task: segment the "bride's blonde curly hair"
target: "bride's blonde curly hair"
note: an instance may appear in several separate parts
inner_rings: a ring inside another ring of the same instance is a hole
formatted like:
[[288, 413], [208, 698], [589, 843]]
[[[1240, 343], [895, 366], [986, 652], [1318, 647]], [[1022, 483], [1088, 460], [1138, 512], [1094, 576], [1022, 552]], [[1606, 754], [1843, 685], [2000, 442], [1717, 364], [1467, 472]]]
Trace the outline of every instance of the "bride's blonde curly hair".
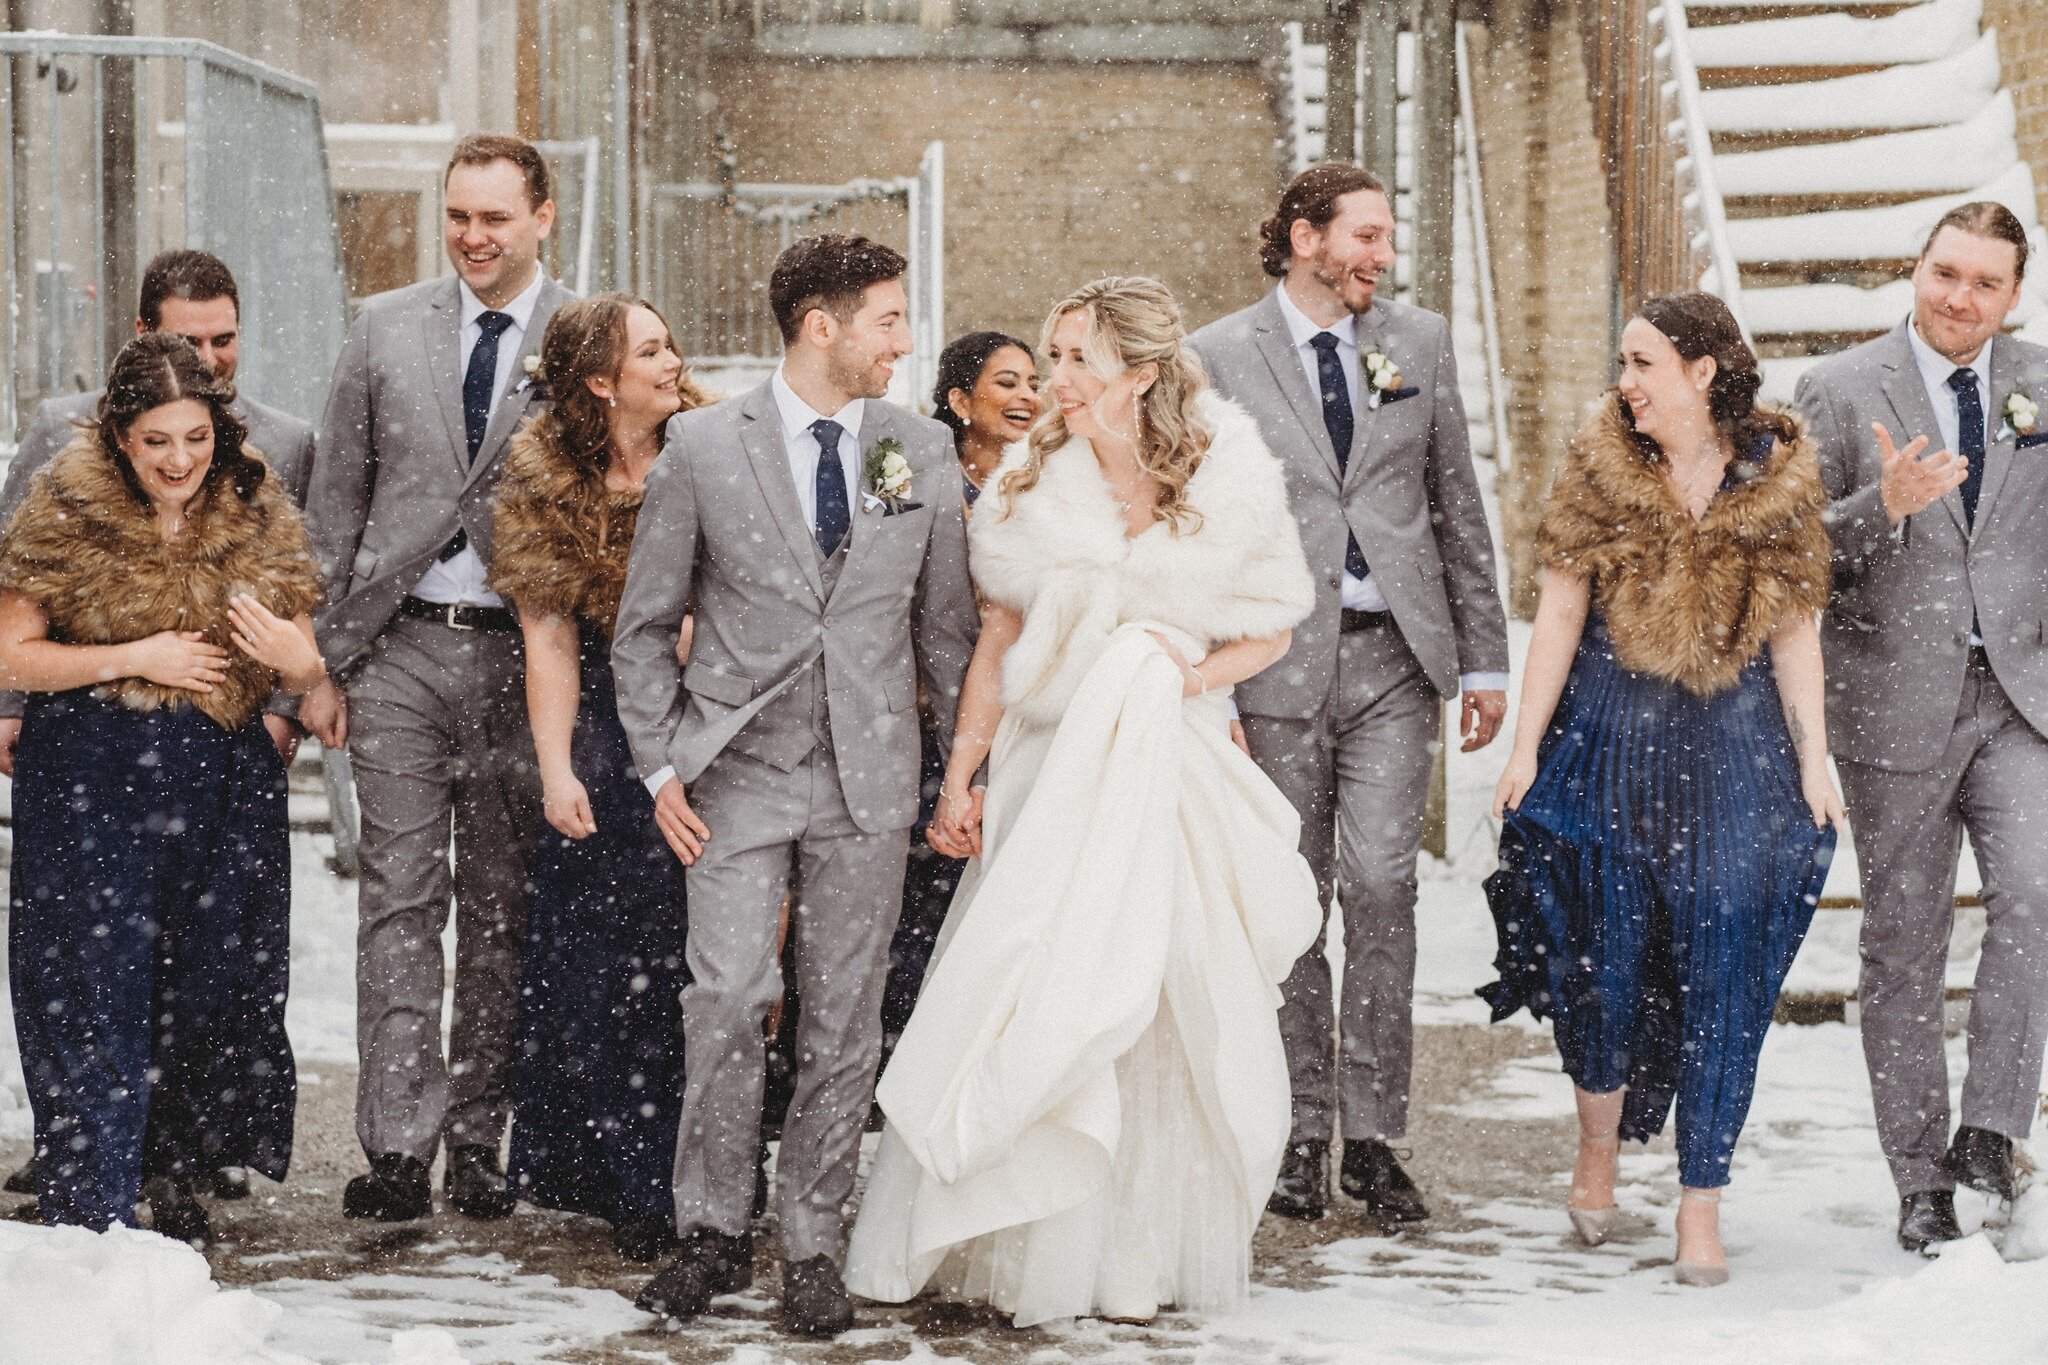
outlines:
[[[1106, 381], [1146, 363], [1156, 364], [1159, 376], [1138, 401], [1138, 463], [1160, 488], [1154, 519], [1166, 522], [1176, 535], [1200, 517], [1186, 502], [1186, 487], [1208, 450], [1212, 434], [1197, 412], [1196, 401], [1209, 382], [1195, 354], [1187, 349], [1179, 306], [1166, 286], [1151, 278], [1110, 276], [1088, 283], [1053, 306], [1041, 333], [1041, 353], [1049, 353], [1055, 328], [1068, 313], [1084, 313], [1088, 324], [1082, 351], [1092, 372]], [[1072, 439], [1062, 415], [1056, 405], [1030, 435], [1027, 461], [1005, 476], [1000, 486], [1006, 516], [1018, 496], [1038, 484], [1046, 459]]]

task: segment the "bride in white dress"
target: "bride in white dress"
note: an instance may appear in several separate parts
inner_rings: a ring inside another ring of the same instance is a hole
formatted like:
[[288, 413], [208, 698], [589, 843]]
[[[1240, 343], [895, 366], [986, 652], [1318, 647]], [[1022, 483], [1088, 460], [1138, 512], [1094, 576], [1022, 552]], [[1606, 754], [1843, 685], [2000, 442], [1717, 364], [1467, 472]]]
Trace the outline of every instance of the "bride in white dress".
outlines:
[[[1313, 593], [1280, 467], [1243, 411], [1208, 391], [1168, 290], [1147, 278], [1110, 278], [1088, 285], [1055, 307], [1045, 337], [1058, 413], [1008, 453], [971, 525], [972, 567], [985, 612], [943, 790], [935, 840], [976, 855], [951, 906], [921, 998], [877, 1090], [888, 1123], [848, 1249], [847, 1287], [868, 1299], [901, 1303], [928, 1288], [1010, 1312], [1019, 1326], [1075, 1315], [1147, 1320], [1160, 1309], [1227, 1311], [1247, 1295], [1252, 1234], [1276, 1176], [1291, 1119], [1288, 1076], [1276, 1019], [1280, 983], [1319, 930], [1320, 908], [1291, 805], [1230, 739], [1229, 688], [1281, 659]], [[986, 805], [969, 787], [986, 757]]]

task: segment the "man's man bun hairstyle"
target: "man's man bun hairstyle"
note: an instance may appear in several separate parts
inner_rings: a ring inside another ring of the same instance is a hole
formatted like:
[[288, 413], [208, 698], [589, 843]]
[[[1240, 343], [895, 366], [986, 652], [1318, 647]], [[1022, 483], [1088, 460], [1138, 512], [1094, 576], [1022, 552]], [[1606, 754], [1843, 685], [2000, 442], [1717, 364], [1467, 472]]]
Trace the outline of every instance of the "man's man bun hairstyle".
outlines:
[[537, 210], [552, 197], [551, 176], [544, 158], [531, 143], [517, 137], [479, 133], [464, 137], [454, 145], [444, 172], [444, 185], [457, 166], [484, 166], [498, 160], [508, 160], [519, 169], [526, 183], [530, 209]]
[[1384, 183], [1371, 172], [1354, 164], [1342, 162], [1323, 162], [1305, 169], [1290, 182], [1283, 192], [1276, 212], [1261, 223], [1259, 230], [1262, 267], [1269, 276], [1284, 277], [1294, 256], [1290, 232], [1295, 221], [1304, 220], [1317, 229], [1325, 228], [1337, 212], [1337, 201], [1345, 195], [1367, 190], [1385, 193]]
[[2003, 204], [1993, 201], [1972, 201], [1958, 206], [1942, 216], [1931, 231], [1919, 257], [1924, 259], [1943, 229], [1952, 227], [1976, 236], [2009, 242], [2016, 250], [2015, 283], [2024, 279], [2030, 252], [2028, 233], [2020, 218]]
[[236, 282], [229, 268], [219, 257], [204, 251], [192, 249], [173, 249], [158, 254], [146, 266], [141, 282], [137, 316], [147, 331], [160, 330], [162, 303], [168, 299], [203, 301], [224, 297], [234, 303], [239, 318], [239, 300]]
[[804, 319], [812, 310], [822, 308], [843, 321], [858, 310], [863, 293], [873, 285], [904, 277], [908, 267], [905, 258], [890, 247], [863, 236], [824, 234], [798, 240], [780, 254], [772, 270], [769, 289], [771, 310], [785, 344], [793, 344], [800, 335]]

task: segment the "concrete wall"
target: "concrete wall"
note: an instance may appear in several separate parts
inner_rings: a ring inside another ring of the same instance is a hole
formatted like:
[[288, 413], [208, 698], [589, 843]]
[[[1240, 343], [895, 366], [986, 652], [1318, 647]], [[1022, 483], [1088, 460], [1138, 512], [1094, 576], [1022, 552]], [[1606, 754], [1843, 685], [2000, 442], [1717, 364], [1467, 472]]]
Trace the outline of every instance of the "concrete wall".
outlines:
[[1603, 175], [1591, 120], [1576, 0], [1494, 0], [1490, 26], [1473, 33], [1475, 107], [1493, 249], [1504, 367], [1512, 395], [1508, 411], [1516, 463], [1502, 475], [1500, 492], [1508, 557], [1510, 611], [1525, 619], [1535, 611], [1535, 586], [1530, 554], [1540, 501], [1558, 457], [1587, 409], [1610, 382], [1610, 285], [1613, 275]]
[[1277, 200], [1280, 168], [1268, 85], [1255, 65], [1000, 65], [961, 61], [793, 60], [755, 58], [715, 60], [707, 71], [713, 111], [739, 147], [741, 180], [819, 183], [914, 173], [925, 144], [941, 138], [947, 143], [946, 245], [948, 334], [995, 326], [1034, 340], [1049, 305], [1072, 288], [1104, 273], [1151, 273], [1174, 289], [1193, 327], [1251, 301], [1268, 286], [1256, 263], [1256, 226]]

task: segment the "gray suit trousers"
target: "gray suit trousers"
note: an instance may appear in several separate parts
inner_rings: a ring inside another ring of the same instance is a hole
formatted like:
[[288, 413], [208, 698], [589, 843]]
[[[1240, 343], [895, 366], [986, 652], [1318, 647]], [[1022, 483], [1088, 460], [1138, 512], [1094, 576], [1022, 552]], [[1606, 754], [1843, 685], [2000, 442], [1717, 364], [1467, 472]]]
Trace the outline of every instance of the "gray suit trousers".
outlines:
[[1945, 966], [1952, 929], [1955, 872], [1966, 829], [1983, 873], [1987, 927], [1972, 997], [1961, 1123], [2023, 1139], [2036, 1109], [2048, 1030], [2048, 806], [2048, 742], [2021, 716], [1989, 669], [1976, 662], [1968, 672], [1958, 715], [1939, 763], [1924, 772], [1895, 772], [1855, 763], [1838, 763], [1859, 860], [1865, 906], [1860, 987], [1863, 1038], [1881, 1144], [1901, 1195], [1955, 1186], [1940, 1163], [1950, 1139], [1949, 1079], [1942, 1029]]
[[1433, 747], [1440, 737], [1441, 702], [1397, 628], [1391, 623], [1341, 635], [1333, 698], [1322, 718], [1299, 720], [1246, 715], [1241, 718], [1253, 757], [1297, 809], [1302, 821], [1301, 850], [1317, 877], [1327, 912], [1333, 889], [1344, 916], [1345, 965], [1333, 1030], [1333, 980], [1323, 935], [1296, 963], [1285, 983], [1279, 1017], [1293, 1091], [1293, 1142], [1330, 1141], [1338, 1118], [1344, 1138], [1395, 1140], [1405, 1134], [1412, 1067], [1417, 875]]
[[846, 807], [832, 749], [821, 745], [787, 773], [730, 748], [688, 789], [692, 806], [712, 833], [702, 858], [685, 874], [690, 916], [686, 955], [694, 980], [682, 992], [686, 1090], [673, 1181], [680, 1232], [704, 1227], [735, 1236], [748, 1229], [763, 1099], [765, 1018], [783, 989], [777, 944], [778, 910], [789, 893], [798, 992], [797, 1083], [782, 1127], [776, 1206], [787, 1260], [842, 1254], [845, 1204], [852, 1192], [881, 1051], [881, 1008], [890, 943], [900, 912], [909, 831], [863, 833]]
[[[506, 1128], [528, 866], [541, 811], [537, 766], [524, 703], [522, 642], [517, 632], [472, 631], [402, 616], [387, 626], [348, 685], [351, 759], [361, 812], [358, 966], [359, 1139], [367, 1153], [406, 1153], [430, 1162], [440, 1141], [497, 1145]], [[447, 1057], [440, 1041], [445, 977], [442, 941], [452, 896], [455, 908], [456, 965]]]

